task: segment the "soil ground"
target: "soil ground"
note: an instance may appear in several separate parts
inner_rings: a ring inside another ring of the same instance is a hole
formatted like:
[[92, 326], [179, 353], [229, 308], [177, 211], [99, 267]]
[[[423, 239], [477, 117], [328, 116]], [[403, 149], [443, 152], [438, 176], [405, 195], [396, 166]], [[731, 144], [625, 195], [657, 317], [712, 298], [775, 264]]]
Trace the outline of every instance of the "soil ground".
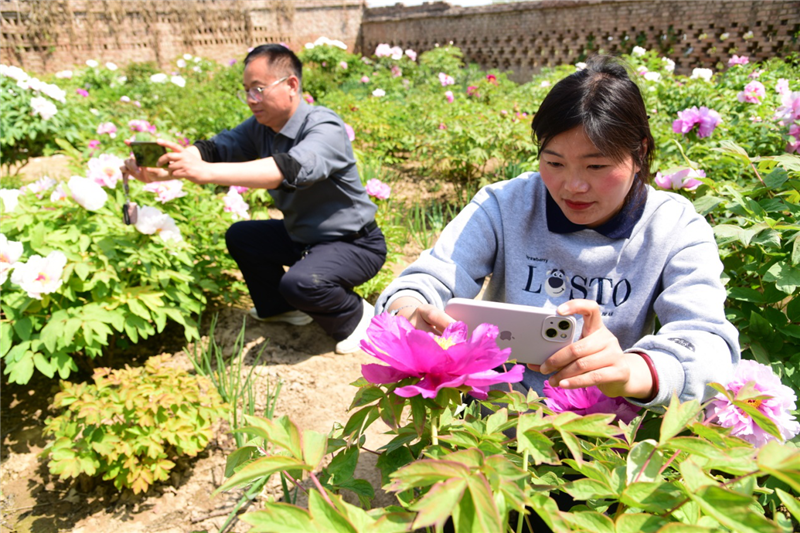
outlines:
[[[40, 454], [48, 441], [42, 432], [46, 418], [58, 414], [49, 407], [57, 390], [57, 380], [50, 380], [36, 373], [30, 383], [22, 386], [0, 382], [0, 532], [37, 533], [73, 532], [78, 533], [118, 533], [141, 532], [156, 533], [217, 532], [243, 492], [233, 491], [212, 497], [212, 492], [223, 482], [226, 458], [236, 447], [226, 422], [218, 425], [211, 443], [198, 457], [179, 460], [168, 482], [157, 483], [144, 495], [134, 495], [131, 490], [117, 491], [111, 483], [89, 479], [61, 480], [50, 474]], [[255, 370], [258, 407], [262, 409], [270, 387], [274, 387], [279, 377], [283, 382], [275, 411], [276, 416], [286, 415], [301, 428], [328, 433], [336, 422], [345, 423], [355, 390], [350, 384], [359, 378], [362, 364], [372, 362], [370, 357], [361, 351], [348, 355], [334, 355], [334, 341], [314, 323], [303, 327], [260, 323], [247, 317], [248, 300], [237, 306], [218, 309], [215, 340], [229, 352], [245, 321], [246, 325], [245, 371], [249, 370], [255, 356], [263, 346], [265, 352]], [[165, 332], [135, 346], [135, 350], [117, 356], [113, 366], [141, 364], [148, 356], [171, 353], [176, 365], [193, 370], [181, 330], [168, 328]], [[63, 160], [39, 158], [22, 170], [28, 181], [45, 174], [64, 179], [68, 177]], [[363, 454], [356, 476], [369, 480], [377, 490], [375, 505], [388, 505], [393, 497], [379, 490], [380, 478], [373, 455]], [[418, 182], [392, 183], [398, 197], [405, 191], [409, 198], [440, 196], [446, 193], [436, 186], [434, 195], [424, 190], [432, 190]], [[366, 447], [375, 450], [389, 440], [378, 420], [368, 434]], [[282, 491], [277, 481], [273, 479], [259, 498], [248, 510], [256, 510], [266, 497], [281, 498]], [[405, 255], [392, 267], [397, 274], [420, 252], [411, 245], [402, 251]], [[228, 531], [247, 531], [250, 526], [238, 520]], [[207, 320], [200, 332], [208, 332]], [[90, 377], [86, 372], [75, 379]]]

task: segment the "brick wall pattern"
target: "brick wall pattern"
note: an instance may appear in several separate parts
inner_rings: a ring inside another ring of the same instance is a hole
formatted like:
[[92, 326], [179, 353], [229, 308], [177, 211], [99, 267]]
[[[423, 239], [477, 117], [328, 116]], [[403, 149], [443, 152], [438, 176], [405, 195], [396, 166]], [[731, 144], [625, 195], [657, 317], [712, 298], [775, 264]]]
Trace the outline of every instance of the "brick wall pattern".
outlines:
[[693, 67], [714, 67], [734, 53], [759, 60], [800, 51], [800, 0], [541, 0], [463, 8], [443, 2], [365, 9], [365, 0], [0, 0], [0, 61], [36, 72], [54, 72], [91, 59], [123, 65], [130, 61], [155, 61], [163, 67], [185, 52], [223, 62], [243, 58], [248, 47], [268, 42], [285, 42], [295, 51], [320, 36], [342, 40], [354, 51], [370, 55], [379, 43], [389, 43], [422, 52], [451, 41], [463, 50], [466, 60], [482, 67], [513, 71], [512, 78], [522, 82], [544, 67], [575, 62], [594, 52], [618, 53], [630, 51], [635, 45], [657, 50], [675, 60], [677, 72], [688, 73]]
[[365, 4], [364, 0], [0, 0], [0, 21], [2, 37], [0, 44], [0, 63], [16, 65], [33, 72], [54, 72], [93, 59], [102, 63], [110, 61], [121, 66], [132, 61], [154, 61], [163, 67], [186, 53], [222, 62], [244, 58], [248, 48], [259, 44], [284, 42], [296, 51], [321, 36], [344, 41], [353, 50]]
[[487, 69], [513, 70], [512, 79], [525, 81], [542, 68], [577, 62], [588, 54], [629, 52], [636, 45], [666, 53], [676, 62], [676, 71], [686, 74], [696, 67], [714, 68], [720, 62], [726, 63], [733, 53], [761, 60], [800, 51], [800, 1], [781, 0], [541, 0], [465, 8], [439, 2], [407, 7], [397, 6], [367, 9], [362, 20], [359, 45], [368, 54], [380, 43], [384, 42], [421, 52], [451, 42], [462, 49], [466, 60]]

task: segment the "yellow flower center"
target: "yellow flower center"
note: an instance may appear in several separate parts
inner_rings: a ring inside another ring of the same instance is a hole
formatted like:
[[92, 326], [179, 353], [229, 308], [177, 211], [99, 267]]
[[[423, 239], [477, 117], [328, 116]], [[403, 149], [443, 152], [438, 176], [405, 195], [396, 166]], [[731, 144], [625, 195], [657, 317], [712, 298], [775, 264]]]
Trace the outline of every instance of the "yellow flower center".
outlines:
[[749, 399], [744, 402], [756, 408], [760, 407], [762, 400], [760, 399]]
[[438, 336], [434, 337], [437, 343], [445, 350], [446, 350], [450, 347], [456, 344], [455, 341], [454, 341], [449, 338], [442, 337]]
[[41, 282], [45, 283], [49, 282], [49, 278], [46, 273], [42, 272], [40, 273], [39, 273], [35, 280], [37, 282]]
[[5, 263], [10, 263], [9, 257], [6, 255], [2, 253], [0, 253], [0, 262]]

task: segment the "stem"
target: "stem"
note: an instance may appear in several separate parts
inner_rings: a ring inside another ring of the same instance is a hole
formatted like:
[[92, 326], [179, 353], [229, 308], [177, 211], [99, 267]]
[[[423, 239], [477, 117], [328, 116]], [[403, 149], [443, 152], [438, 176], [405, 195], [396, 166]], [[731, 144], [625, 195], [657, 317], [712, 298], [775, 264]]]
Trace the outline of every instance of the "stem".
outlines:
[[432, 416], [431, 419], [431, 435], [432, 443], [434, 446], [438, 445], [438, 417]]
[[324, 489], [313, 472], [308, 473], [315, 485], [326, 501], [333, 509], [337, 509], [332, 502]]
[[643, 465], [640, 471], [637, 475], [633, 482], [634, 483], [638, 482], [642, 474], [646, 469], [654, 454], [656, 450], [655, 448], [654, 448], [649, 455], [647, 459]]
[[678, 455], [679, 454], [681, 450], [676, 450], [672, 456], [669, 459], [662, 467], [659, 471], [659, 475], [661, 475], [668, 467]]
[[[516, 533], [522, 533], [522, 528], [523, 524], [524, 514], [525, 507], [523, 506], [519, 512], [517, 523]], [[527, 475], [528, 469], [528, 454], [526, 449], [523, 453], [523, 469]]]
[[766, 187], [766, 185], [759, 173], [754, 164], [750, 163], [750, 167], [751, 166], [760, 182]]
[[297, 487], [304, 491], [305, 493], [309, 492], [305, 488], [286, 471], [281, 472]]

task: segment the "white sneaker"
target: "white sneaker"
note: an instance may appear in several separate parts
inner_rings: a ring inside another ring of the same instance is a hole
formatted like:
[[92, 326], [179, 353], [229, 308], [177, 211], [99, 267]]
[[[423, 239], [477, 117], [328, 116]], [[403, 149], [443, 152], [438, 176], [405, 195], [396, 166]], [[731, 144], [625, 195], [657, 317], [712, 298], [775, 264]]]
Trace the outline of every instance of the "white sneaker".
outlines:
[[262, 322], [282, 322], [297, 326], [301, 326], [309, 324], [313, 321], [312, 317], [302, 311], [296, 310], [289, 311], [268, 317], [259, 317], [256, 308], [250, 308], [249, 315], [253, 318]]
[[365, 300], [363, 300], [363, 314], [358, 324], [353, 332], [344, 340], [337, 342], [335, 349], [335, 353], [340, 354], [347, 354], [355, 352], [360, 349], [360, 344], [362, 339], [366, 338], [366, 331], [374, 315], [374, 307]]

